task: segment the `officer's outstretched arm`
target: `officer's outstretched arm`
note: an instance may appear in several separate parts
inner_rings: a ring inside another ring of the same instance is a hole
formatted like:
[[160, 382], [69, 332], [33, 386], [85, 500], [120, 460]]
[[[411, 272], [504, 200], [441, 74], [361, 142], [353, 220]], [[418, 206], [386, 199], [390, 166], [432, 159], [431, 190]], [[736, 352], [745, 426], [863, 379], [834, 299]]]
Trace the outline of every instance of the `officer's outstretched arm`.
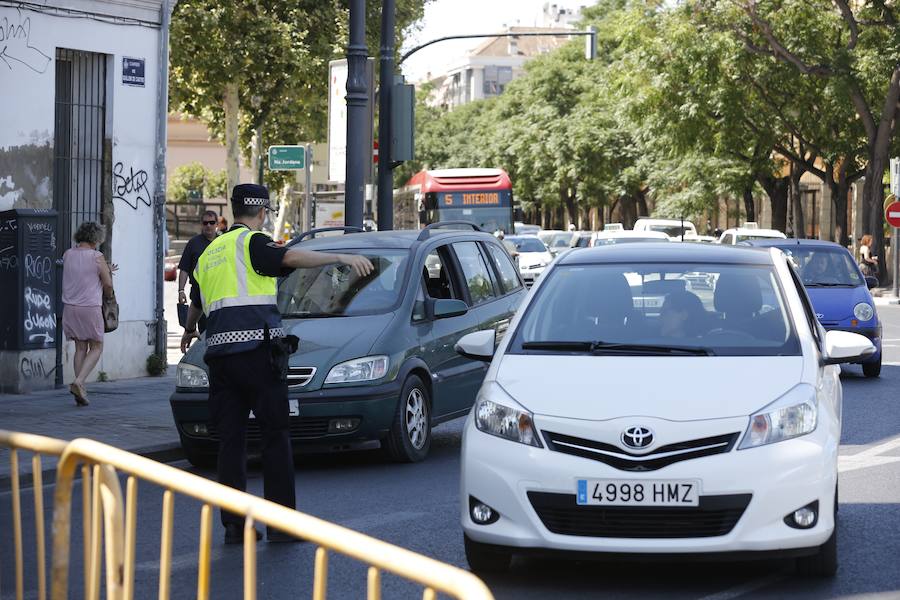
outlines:
[[364, 276], [370, 274], [374, 268], [369, 259], [364, 256], [352, 254], [342, 254], [313, 251], [296, 248], [291, 248], [285, 254], [282, 260], [282, 266], [290, 268], [307, 268], [339, 263], [351, 266], [357, 275]]

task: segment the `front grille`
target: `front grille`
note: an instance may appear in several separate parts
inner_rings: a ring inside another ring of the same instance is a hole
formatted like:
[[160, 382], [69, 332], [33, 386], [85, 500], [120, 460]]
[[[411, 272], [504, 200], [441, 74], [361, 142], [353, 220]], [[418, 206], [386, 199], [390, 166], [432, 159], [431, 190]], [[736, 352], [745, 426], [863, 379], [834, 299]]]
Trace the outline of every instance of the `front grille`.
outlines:
[[647, 454], [641, 455], [629, 453], [614, 445], [552, 432], [544, 431], [543, 434], [550, 450], [598, 461], [623, 471], [640, 472], [653, 471], [677, 462], [728, 452], [733, 448], [740, 434], [739, 432], [675, 443], [663, 446]]
[[528, 498], [546, 528], [553, 533], [564, 535], [613, 538], [658, 538], [663, 539], [712, 537], [726, 535], [734, 528], [751, 500], [752, 494], [701, 496], [697, 507], [615, 507], [578, 505], [574, 494], [528, 492]]
[[290, 367], [287, 377], [289, 388], [295, 388], [302, 387], [308, 384], [316, 373], [316, 367]]
[[[292, 439], [305, 439], [322, 437], [328, 434], [328, 428], [331, 417], [292, 417], [290, 420], [290, 435]], [[247, 440], [254, 442], [261, 440], [261, 431], [259, 423], [256, 419], [249, 419], [247, 424], [246, 435]], [[208, 427], [209, 438], [219, 440], [217, 428], [211, 424]]]

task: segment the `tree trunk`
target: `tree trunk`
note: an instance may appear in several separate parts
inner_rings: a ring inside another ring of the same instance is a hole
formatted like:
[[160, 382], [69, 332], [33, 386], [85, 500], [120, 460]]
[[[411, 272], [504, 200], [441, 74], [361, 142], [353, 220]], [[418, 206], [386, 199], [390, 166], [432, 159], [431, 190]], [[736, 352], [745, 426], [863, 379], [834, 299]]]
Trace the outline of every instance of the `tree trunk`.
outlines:
[[579, 218], [577, 207], [576, 207], [574, 194], [571, 193], [568, 185], [562, 184], [559, 191], [561, 201], [565, 209], [565, 213], [568, 220], [565, 229], [568, 229], [568, 224], [578, 224]]
[[868, 208], [868, 219], [864, 224], [864, 233], [871, 234], [873, 242], [871, 252], [877, 257], [880, 283], [885, 286], [891, 280], [884, 254], [885, 247], [884, 243], [883, 206], [884, 202], [883, 175], [887, 160], [886, 154], [882, 156], [872, 156], [870, 151], [869, 163], [866, 168], [863, 196], [863, 205]]
[[234, 81], [226, 84], [224, 96], [226, 164], [227, 193], [229, 197], [235, 185], [240, 182], [239, 159], [239, 135], [238, 131], [239, 117], [239, 107], [238, 82]]
[[759, 181], [769, 197], [772, 217], [772, 228], [780, 231], [785, 232], [787, 228], [787, 201], [790, 182], [789, 177], [781, 177], [777, 178], [771, 175], [760, 176]]
[[801, 189], [800, 188], [800, 180], [806, 169], [797, 163], [792, 163], [790, 179], [790, 189], [793, 223], [793, 236], [802, 239], [806, 237], [806, 231]]
[[293, 190], [293, 181], [289, 181], [284, 187], [282, 191], [282, 199], [280, 203], [279, 210], [275, 219], [273, 230], [273, 239], [277, 241], [282, 239], [285, 231], [285, 222], [288, 215], [293, 215], [295, 200]]
[[833, 206], [835, 214], [835, 241], [845, 247], [849, 245], [847, 210], [848, 206], [848, 198], [850, 183], [847, 178], [847, 167], [848, 163], [845, 160], [840, 167], [836, 170], [830, 165], [826, 165], [827, 183], [830, 187]]
[[752, 180], [743, 188], [743, 197], [744, 207], [746, 214], [746, 221], [756, 221], [755, 204], [753, 194], [753, 186], [754, 182]]
[[[646, 194], [644, 190], [639, 189], [635, 194], [636, 203], [639, 210], [640, 214], [636, 216], [635, 221], [638, 216], [649, 217], [650, 215], [650, 211], [648, 205]], [[632, 221], [628, 228], [633, 227], [634, 221]]]

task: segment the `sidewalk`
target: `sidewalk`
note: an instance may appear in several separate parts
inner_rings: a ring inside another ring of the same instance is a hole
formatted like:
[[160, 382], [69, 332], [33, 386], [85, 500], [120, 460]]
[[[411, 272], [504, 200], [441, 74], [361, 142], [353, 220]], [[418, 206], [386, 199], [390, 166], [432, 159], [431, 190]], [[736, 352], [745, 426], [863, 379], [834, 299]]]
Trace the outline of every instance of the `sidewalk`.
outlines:
[[[33, 393], [26, 395], [0, 395], [0, 429], [38, 434], [65, 440], [86, 437], [161, 461], [177, 460], [182, 454], [168, 399], [174, 388], [174, 365], [170, 365], [166, 376], [93, 383], [87, 385], [91, 405], [86, 407], [76, 407], [68, 388]], [[10, 488], [10, 462], [8, 449], [0, 449], [0, 491]], [[25, 453], [19, 460], [20, 477], [24, 475], [23, 484], [31, 479], [30, 453]], [[45, 481], [52, 481], [56, 462], [54, 458], [42, 457], [42, 469]]]

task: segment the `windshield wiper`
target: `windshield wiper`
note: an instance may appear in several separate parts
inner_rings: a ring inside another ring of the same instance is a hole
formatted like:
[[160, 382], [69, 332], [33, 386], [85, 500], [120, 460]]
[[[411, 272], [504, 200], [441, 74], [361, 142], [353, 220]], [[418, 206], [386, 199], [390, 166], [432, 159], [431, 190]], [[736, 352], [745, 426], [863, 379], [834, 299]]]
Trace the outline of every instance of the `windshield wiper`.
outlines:
[[658, 355], [666, 355], [679, 354], [705, 356], [711, 356], [715, 354], [711, 349], [700, 347], [669, 345], [655, 345], [620, 343], [610, 343], [599, 341], [529, 341], [522, 344], [523, 350], [552, 350], [577, 352], [639, 354]]
[[343, 316], [341, 315], [332, 313], [308, 312], [298, 312], [296, 313], [283, 313], [281, 318], [324, 318], [338, 316]]
[[819, 282], [811, 283], [805, 284], [806, 287], [858, 287], [851, 283], [841, 283]]

